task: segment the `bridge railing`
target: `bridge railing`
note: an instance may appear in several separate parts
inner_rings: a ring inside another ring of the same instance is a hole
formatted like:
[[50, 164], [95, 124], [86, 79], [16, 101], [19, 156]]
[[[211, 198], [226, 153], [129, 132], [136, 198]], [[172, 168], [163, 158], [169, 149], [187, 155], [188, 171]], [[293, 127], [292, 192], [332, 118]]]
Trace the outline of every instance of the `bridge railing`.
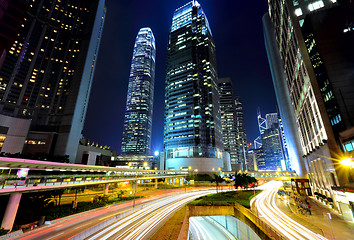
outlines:
[[132, 175], [125, 175], [109, 176], [103, 175], [89, 176], [85, 175], [69, 176], [33, 176], [26, 178], [21, 178], [11, 177], [0, 179], [1, 189], [8, 188], [13, 188], [28, 187], [37, 186], [58, 185], [78, 183], [93, 182], [111, 181], [118, 180], [130, 179], [137, 177], [141, 178], [142, 177], [153, 177], [160, 176], [160, 174], [139, 174]]

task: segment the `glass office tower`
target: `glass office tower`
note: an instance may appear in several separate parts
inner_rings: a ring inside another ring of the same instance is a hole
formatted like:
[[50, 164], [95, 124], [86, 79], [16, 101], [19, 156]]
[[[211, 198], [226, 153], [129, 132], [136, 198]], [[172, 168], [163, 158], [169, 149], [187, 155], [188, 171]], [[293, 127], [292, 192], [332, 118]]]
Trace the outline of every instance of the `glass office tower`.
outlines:
[[150, 28], [141, 28], [137, 35], [134, 47], [130, 73], [127, 97], [125, 116], [121, 150], [123, 155], [129, 154], [138, 155], [147, 155], [150, 153], [152, 119], [153, 105], [154, 81], [155, 77], [155, 58], [156, 54], [155, 39], [153, 34]]
[[224, 150], [230, 153], [230, 159], [233, 170], [242, 170], [242, 162], [240, 163], [237, 158], [238, 148], [239, 145], [237, 141], [238, 132], [237, 131], [237, 119], [235, 101], [235, 97], [233, 91], [233, 87], [232, 82], [230, 78], [219, 78], [218, 83], [220, 98], [220, 105], [222, 128], [223, 140], [224, 146]]
[[172, 24], [169, 35], [169, 41], [167, 55], [166, 84], [165, 97], [165, 114], [164, 145], [166, 157], [166, 169], [186, 168], [190, 167], [202, 171], [211, 171], [216, 168], [223, 167], [222, 159], [223, 153], [223, 148], [217, 79], [216, 61], [215, 52], [215, 46], [211, 31], [205, 14], [198, 1], [192, 1], [177, 9], [173, 15]]
[[245, 163], [246, 165], [247, 145], [247, 140], [245, 128], [244, 116], [243, 107], [243, 103], [240, 97], [236, 95], [235, 100], [236, 118], [237, 138], [237, 153], [236, 158], [240, 167], [241, 166], [243, 167], [242, 168], [238, 170], [246, 170]]
[[235, 97], [234, 95], [232, 82], [230, 78], [218, 78], [218, 84], [220, 96], [220, 105], [221, 115], [222, 129], [224, 148], [225, 151], [230, 153], [230, 159], [232, 170], [234, 171], [245, 170], [245, 158], [246, 140], [246, 136], [244, 128], [243, 111], [241, 99], [239, 97]]

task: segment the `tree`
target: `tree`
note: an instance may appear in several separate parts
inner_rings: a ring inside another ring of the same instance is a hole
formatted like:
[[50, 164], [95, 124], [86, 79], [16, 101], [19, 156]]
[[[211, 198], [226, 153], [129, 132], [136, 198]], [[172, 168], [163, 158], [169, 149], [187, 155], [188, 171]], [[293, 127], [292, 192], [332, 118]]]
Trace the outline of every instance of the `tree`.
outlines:
[[225, 179], [218, 175], [214, 174], [214, 178], [210, 181], [213, 182], [217, 183], [216, 184], [216, 190], [218, 193], [218, 188], [220, 183], [225, 182]]
[[257, 179], [245, 173], [237, 173], [235, 174], [234, 185], [236, 189], [239, 187], [243, 188], [247, 188], [251, 185], [252, 186], [256, 186], [258, 183]]

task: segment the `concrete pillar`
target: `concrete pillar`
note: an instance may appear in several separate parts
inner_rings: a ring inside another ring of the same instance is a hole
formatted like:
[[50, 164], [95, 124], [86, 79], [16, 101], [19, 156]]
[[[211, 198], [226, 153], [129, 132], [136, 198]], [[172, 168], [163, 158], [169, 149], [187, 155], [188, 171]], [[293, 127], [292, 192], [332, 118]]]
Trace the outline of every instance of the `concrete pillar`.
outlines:
[[155, 179], [155, 189], [159, 188], [158, 187], [158, 179]]
[[105, 186], [104, 191], [104, 195], [108, 195], [109, 187], [109, 183], [106, 183]]
[[167, 181], [170, 179], [166, 178], [165, 179], [165, 184], [166, 184], [170, 183]]
[[12, 229], [15, 219], [19, 205], [22, 194], [23, 193], [14, 193], [10, 195], [10, 197], [7, 206], [3, 219], [1, 226], [4, 229], [8, 230], [12, 230]]

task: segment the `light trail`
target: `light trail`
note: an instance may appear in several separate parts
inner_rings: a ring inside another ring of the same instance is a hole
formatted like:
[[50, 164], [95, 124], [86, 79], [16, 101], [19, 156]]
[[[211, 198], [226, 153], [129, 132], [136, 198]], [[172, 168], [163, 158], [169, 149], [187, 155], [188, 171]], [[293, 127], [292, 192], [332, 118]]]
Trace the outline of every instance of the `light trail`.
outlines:
[[188, 202], [196, 198], [204, 195], [209, 194], [214, 192], [214, 190], [206, 190], [204, 191], [192, 192], [166, 197], [162, 199], [155, 201], [144, 206], [144, 208], [124, 218], [117, 221], [117, 222], [87, 238], [89, 240], [100, 239], [98, 240], [115, 239], [125, 239], [129, 240], [134, 239], [148, 239], [158, 227], [159, 225], [164, 223], [165, 219], [177, 210]]
[[254, 202], [258, 212], [259, 212], [261, 217], [263, 218], [281, 233], [288, 239], [293, 240], [302, 240], [306, 239], [313, 240], [326, 240], [326, 238], [319, 234], [313, 232], [307, 228], [303, 226], [289, 217], [284, 213], [276, 206], [275, 199], [275, 195], [278, 189], [283, 183], [279, 181], [273, 181], [261, 186], [265, 189], [263, 192], [256, 196]]
[[[84, 231], [93, 227], [98, 224], [102, 223], [104, 221], [118, 216], [132, 209], [132, 201], [128, 201], [107, 207], [86, 212], [80, 213], [76, 215], [69, 216], [52, 223], [51, 225], [44, 226], [25, 233], [21, 235], [11, 238], [11, 240], [17, 239], [26, 240], [57, 240], [68, 239], [77, 235]], [[175, 189], [177, 190], [159, 191], [158, 190], [157, 194], [150, 196], [147, 198], [136, 199], [136, 204], [137, 208], [152, 202], [158, 199], [161, 199], [167, 196], [176, 195], [176, 194], [180, 195], [185, 193], [185, 189]]]
[[213, 240], [213, 239], [210, 234], [208, 230], [200, 223], [200, 219], [202, 219], [203, 218], [193, 217], [191, 218], [190, 219], [190, 224], [191, 222], [194, 226], [195, 231], [197, 232], [197, 236], [199, 236], [195, 239], [200, 240]]
[[189, 231], [191, 239], [196, 240], [216, 240], [214, 239], [221, 240], [237, 240], [237, 238], [228, 231], [225, 227], [208, 216], [200, 216], [198, 217], [191, 217], [189, 220], [190, 226]]

